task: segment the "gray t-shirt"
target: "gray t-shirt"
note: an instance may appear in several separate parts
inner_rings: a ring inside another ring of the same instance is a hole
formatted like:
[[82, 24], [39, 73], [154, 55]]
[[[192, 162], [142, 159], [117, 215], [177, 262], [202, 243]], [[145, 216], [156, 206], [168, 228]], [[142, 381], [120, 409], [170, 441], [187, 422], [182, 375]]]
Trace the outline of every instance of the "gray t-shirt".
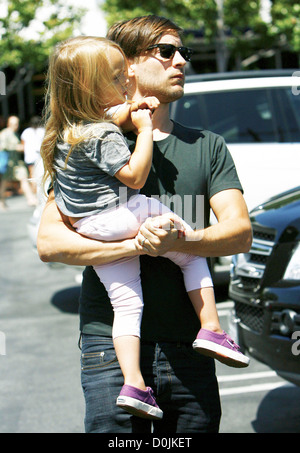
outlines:
[[114, 175], [129, 161], [131, 154], [125, 139], [117, 127], [109, 123], [100, 123], [96, 130], [96, 137], [86, 140], [75, 146], [65, 164], [70, 148], [69, 144], [61, 142], [57, 144], [54, 157], [54, 166], [56, 173], [54, 184], [54, 190], [56, 202], [63, 214], [74, 217], [82, 217], [97, 214], [105, 209], [117, 206], [121, 202], [125, 202], [132, 196], [139, 192], [123, 185]]

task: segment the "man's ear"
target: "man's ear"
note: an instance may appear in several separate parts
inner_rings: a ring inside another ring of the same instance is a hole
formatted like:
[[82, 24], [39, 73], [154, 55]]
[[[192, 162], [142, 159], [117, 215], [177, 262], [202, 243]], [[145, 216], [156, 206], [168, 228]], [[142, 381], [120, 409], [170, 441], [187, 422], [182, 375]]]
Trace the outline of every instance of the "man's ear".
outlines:
[[135, 60], [133, 58], [129, 58], [128, 61], [128, 76], [130, 77], [134, 77], [135, 75]]

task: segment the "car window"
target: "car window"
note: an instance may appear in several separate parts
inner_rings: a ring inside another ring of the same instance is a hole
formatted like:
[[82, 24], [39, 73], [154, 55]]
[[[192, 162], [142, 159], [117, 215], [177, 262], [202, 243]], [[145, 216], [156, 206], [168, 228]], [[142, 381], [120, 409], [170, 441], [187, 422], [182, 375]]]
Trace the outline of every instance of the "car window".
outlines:
[[172, 117], [177, 121], [190, 127], [208, 129], [223, 136], [228, 143], [278, 142], [289, 141], [300, 141], [300, 97], [293, 94], [291, 88], [280, 88], [239, 90], [197, 94], [189, 94], [177, 101], [171, 113]]
[[299, 134], [300, 126], [300, 95], [294, 95], [291, 89], [277, 90], [276, 94], [278, 97], [278, 110], [277, 110], [280, 134], [282, 135], [282, 141], [287, 142], [300, 142], [300, 132]]

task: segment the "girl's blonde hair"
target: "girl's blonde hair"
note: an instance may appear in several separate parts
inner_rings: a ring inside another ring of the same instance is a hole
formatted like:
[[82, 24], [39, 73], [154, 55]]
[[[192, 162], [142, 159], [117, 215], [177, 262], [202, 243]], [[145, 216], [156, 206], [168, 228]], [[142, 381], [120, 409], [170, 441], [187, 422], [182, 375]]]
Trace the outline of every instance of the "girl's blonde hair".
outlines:
[[[104, 38], [83, 36], [69, 39], [57, 45], [50, 59], [47, 77], [47, 88], [45, 110], [45, 135], [41, 149], [45, 172], [43, 179], [44, 185], [50, 176], [53, 183], [54, 173], [53, 164], [55, 147], [58, 139], [71, 144], [69, 155], [75, 145], [95, 136], [93, 125], [109, 120], [105, 117], [105, 110], [108, 106], [105, 101], [105, 89], [113, 83], [112, 74], [109, 58], [110, 58], [109, 49], [113, 48], [118, 49], [125, 59], [125, 55], [119, 45]], [[116, 89], [116, 95], [120, 97], [120, 104], [126, 100]], [[86, 126], [91, 123], [91, 127]]]

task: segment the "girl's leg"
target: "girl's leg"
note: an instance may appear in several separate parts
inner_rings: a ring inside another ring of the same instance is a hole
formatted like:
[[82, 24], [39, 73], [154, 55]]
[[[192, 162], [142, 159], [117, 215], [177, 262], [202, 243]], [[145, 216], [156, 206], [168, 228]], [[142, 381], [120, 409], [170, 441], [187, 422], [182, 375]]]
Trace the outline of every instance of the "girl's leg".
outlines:
[[139, 257], [134, 257], [127, 260], [121, 260], [102, 266], [95, 266], [94, 269], [107, 290], [114, 312], [113, 335], [114, 344], [119, 363], [124, 376], [124, 383], [138, 388], [142, 390], [146, 389], [145, 383], [140, 370], [140, 327], [143, 308], [143, 304], [141, 284], [139, 274], [140, 274]]
[[86, 433], [115, 433], [150, 432], [150, 421], [146, 420], [126, 414], [123, 409], [115, 405], [117, 399], [124, 380], [116, 355], [113, 343], [111, 338], [94, 335], [82, 334], [81, 380], [85, 401], [85, 425]]
[[203, 287], [205, 288], [196, 289], [188, 292], [190, 299], [198, 317], [200, 321], [201, 328], [213, 331], [217, 333], [222, 333], [223, 331], [220, 325], [219, 319], [216, 306], [215, 300], [214, 291], [212, 287]]
[[105, 266], [95, 267], [95, 270], [104, 284], [106, 288], [114, 310], [113, 339], [116, 353], [124, 378], [124, 384], [118, 397], [116, 404], [134, 415], [144, 418], [157, 419], [161, 419], [163, 415], [162, 410], [158, 407], [153, 395], [153, 391], [150, 387], [146, 387], [140, 368], [140, 328], [143, 306], [140, 274], [139, 257], [134, 257], [126, 260], [119, 260], [110, 264]]
[[[140, 329], [143, 307], [142, 289], [140, 279], [140, 270], [139, 255], [126, 259], [118, 260], [103, 266], [93, 266], [96, 272], [106, 289], [114, 311], [113, 336], [115, 350], [125, 381], [118, 398], [116, 404], [128, 412], [144, 418], [161, 419], [163, 415], [155, 400], [152, 389], [146, 386], [140, 368]], [[137, 216], [124, 206], [90, 218], [83, 219], [73, 225], [81, 234], [101, 240], [116, 240], [136, 236], [139, 226]], [[143, 204], [146, 204], [143, 196]]]
[[135, 336], [119, 336], [121, 337], [114, 338], [113, 342], [120, 367], [122, 371], [124, 378], [124, 384], [132, 386], [138, 388], [142, 390], [146, 390], [146, 386], [140, 369], [140, 338]]
[[164, 255], [177, 264], [182, 269], [186, 289], [193, 306], [198, 317], [202, 328], [219, 333], [224, 332], [221, 328], [216, 306], [214, 293], [213, 284], [207, 263], [205, 258], [181, 253], [169, 252]]
[[[212, 284], [208, 284], [209, 277], [201, 269], [206, 260], [192, 256], [176, 253], [167, 253], [168, 256], [171, 260], [173, 254], [173, 261], [180, 266], [183, 272], [186, 287], [187, 291], [201, 323], [201, 328], [193, 344], [194, 349], [203, 354], [212, 357], [229, 366], [242, 368], [249, 365], [249, 358], [242, 354], [238, 345], [221, 329], [217, 312]], [[202, 279], [198, 280], [201, 275]]]
[[[143, 307], [143, 301], [141, 284], [140, 279], [140, 271], [139, 256], [115, 261], [106, 265], [98, 266], [94, 266], [95, 271], [107, 290], [114, 312], [113, 335], [114, 344], [119, 362], [124, 376], [125, 384], [131, 385], [143, 390], [146, 388], [140, 369], [140, 329]], [[100, 240], [119, 240], [127, 237], [129, 229], [135, 235], [138, 228], [136, 217], [128, 210], [123, 205], [122, 207], [104, 212], [100, 214], [85, 218], [73, 225], [80, 234]]]
[[[210, 274], [205, 258], [195, 256], [182, 253], [169, 252], [164, 255], [177, 264], [181, 269], [183, 273], [186, 289], [199, 319], [202, 327], [216, 332], [221, 333], [222, 331], [220, 324], [216, 307], [212, 280]], [[161, 203], [156, 199], [151, 198], [147, 200], [149, 205], [148, 209], [151, 213], [151, 216], [169, 214], [173, 212], [170, 209]], [[187, 232], [193, 229], [182, 219], [176, 216], [183, 227]]]

